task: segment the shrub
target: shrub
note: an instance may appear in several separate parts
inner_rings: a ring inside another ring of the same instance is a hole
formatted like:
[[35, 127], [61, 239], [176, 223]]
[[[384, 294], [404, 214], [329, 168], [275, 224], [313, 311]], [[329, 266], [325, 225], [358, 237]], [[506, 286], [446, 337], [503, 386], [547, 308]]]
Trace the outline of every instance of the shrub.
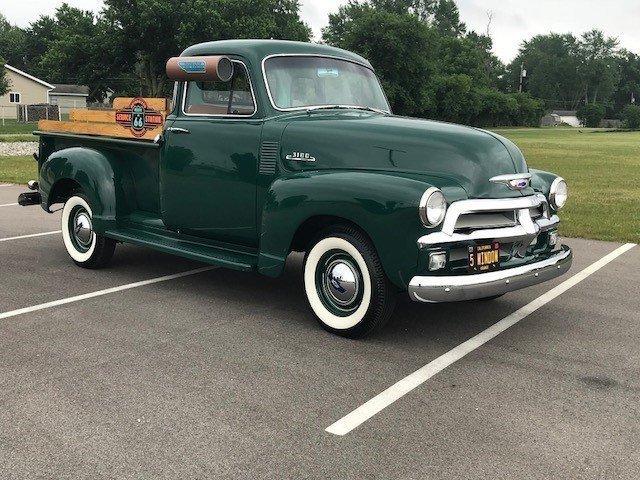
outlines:
[[580, 107], [577, 112], [577, 116], [583, 125], [590, 128], [594, 128], [599, 126], [606, 113], [606, 110], [604, 106], [600, 104], [587, 104]]
[[631, 129], [636, 130], [640, 129], [640, 106], [634, 105], [627, 105], [623, 111], [623, 118], [625, 127]]
[[528, 93], [515, 93], [511, 94], [518, 104], [517, 114], [512, 118], [512, 125], [518, 126], [537, 127], [540, 125], [540, 120], [545, 111], [545, 106], [542, 100], [534, 98]]

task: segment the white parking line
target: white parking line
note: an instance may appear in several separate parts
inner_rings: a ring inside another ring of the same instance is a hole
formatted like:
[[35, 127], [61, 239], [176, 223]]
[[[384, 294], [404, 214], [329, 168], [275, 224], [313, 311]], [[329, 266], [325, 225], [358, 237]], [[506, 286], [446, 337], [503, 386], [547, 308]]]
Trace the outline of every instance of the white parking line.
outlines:
[[18, 205], [18, 203], [10, 203], [8, 204], [4, 204], [0, 205], [0, 207], [5, 207]]
[[631, 243], [620, 247], [521, 308], [475, 336], [432, 361], [388, 388], [351, 412], [325, 429], [329, 433], [341, 436], [348, 433], [435, 375], [517, 323], [582, 281], [636, 245]]
[[154, 278], [97, 291], [57, 300], [33, 306], [2, 313], [0, 313], [0, 319], [4, 319], [53, 307], [67, 304], [79, 301], [109, 294], [153, 284], [196, 274], [217, 268], [214, 266], [209, 266], [183, 272]]
[[61, 230], [57, 230], [55, 231], [45, 232], [41, 233], [31, 234], [19, 236], [12, 237], [0, 238], [0, 242], [4, 242], [9, 241], [30, 238], [43, 236], [56, 234], [61, 233]]
[[12, 184], [0, 184], [0, 187], [8, 187], [13, 186]]

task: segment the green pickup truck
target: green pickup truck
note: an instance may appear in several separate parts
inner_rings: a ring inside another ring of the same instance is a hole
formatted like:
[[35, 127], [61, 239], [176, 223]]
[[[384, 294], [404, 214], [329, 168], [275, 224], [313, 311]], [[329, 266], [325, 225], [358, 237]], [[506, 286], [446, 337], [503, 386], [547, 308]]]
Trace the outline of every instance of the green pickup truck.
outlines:
[[[322, 45], [272, 40], [234, 40], [197, 44], [167, 62], [167, 73], [175, 83], [173, 106], [154, 140], [123, 139], [39, 131], [38, 179], [20, 199], [20, 204], [39, 204], [49, 213], [53, 204], [62, 204], [63, 243], [74, 262], [89, 269], [107, 265], [118, 242], [135, 244], [224, 267], [278, 277], [292, 252], [305, 252], [303, 279], [305, 293], [312, 311], [324, 329], [348, 337], [360, 337], [381, 326], [391, 316], [397, 294], [406, 291], [413, 301], [432, 303], [488, 299], [560, 276], [572, 266], [571, 248], [558, 244], [558, 212], [568, 199], [565, 180], [551, 173], [529, 169], [520, 150], [512, 142], [496, 134], [476, 128], [393, 115], [379, 81], [369, 62], [354, 53]], [[144, 105], [133, 109], [132, 128], [144, 129]]]

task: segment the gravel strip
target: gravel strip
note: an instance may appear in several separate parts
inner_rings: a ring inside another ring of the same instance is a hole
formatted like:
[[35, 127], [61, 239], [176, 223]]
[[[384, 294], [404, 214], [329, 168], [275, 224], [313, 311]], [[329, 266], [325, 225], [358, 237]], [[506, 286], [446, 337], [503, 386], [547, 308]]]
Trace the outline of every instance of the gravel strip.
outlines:
[[38, 142], [0, 142], [0, 156], [23, 156], [30, 155], [37, 151], [38, 147]]

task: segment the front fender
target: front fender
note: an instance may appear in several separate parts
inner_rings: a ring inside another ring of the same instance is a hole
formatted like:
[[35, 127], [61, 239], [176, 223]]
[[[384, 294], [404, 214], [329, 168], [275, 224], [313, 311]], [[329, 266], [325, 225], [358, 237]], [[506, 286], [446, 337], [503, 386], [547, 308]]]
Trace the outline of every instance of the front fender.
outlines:
[[430, 185], [422, 180], [389, 173], [363, 172], [355, 171], [317, 172], [302, 172], [275, 181], [268, 192], [262, 214], [259, 262], [258, 268], [261, 273], [274, 276], [281, 272], [297, 229], [307, 220], [316, 216], [329, 216], [341, 218], [356, 224], [369, 235], [378, 253], [387, 276], [398, 288], [405, 289], [416, 270], [418, 254], [416, 240], [428, 230], [420, 222], [417, 210], [421, 196]]
[[544, 194], [548, 201], [550, 194], [550, 189], [553, 182], [559, 176], [549, 172], [535, 169], [531, 169], [528, 171], [532, 174], [531, 183], [532, 188], [537, 192]]
[[48, 211], [55, 198], [56, 187], [64, 182], [72, 181], [78, 184], [88, 198], [93, 211], [94, 228], [98, 231], [102, 231], [116, 219], [116, 193], [115, 189], [116, 181], [113, 164], [116, 160], [107, 153], [85, 147], [73, 147], [54, 152], [41, 166], [39, 180], [40, 191], [42, 195], [42, 206]]

